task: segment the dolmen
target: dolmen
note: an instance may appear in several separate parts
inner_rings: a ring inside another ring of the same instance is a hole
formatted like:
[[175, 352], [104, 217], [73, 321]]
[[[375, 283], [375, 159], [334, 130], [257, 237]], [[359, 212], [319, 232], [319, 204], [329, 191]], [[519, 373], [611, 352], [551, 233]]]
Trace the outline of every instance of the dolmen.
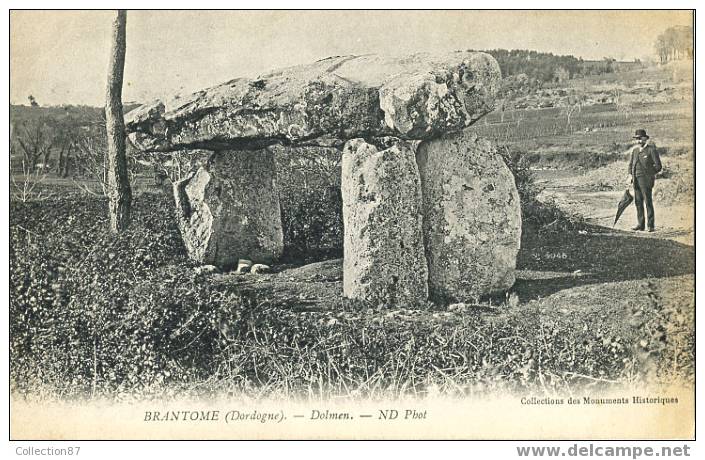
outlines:
[[347, 297], [380, 304], [399, 304], [435, 299], [460, 302], [507, 290], [514, 284], [516, 261], [521, 235], [521, 210], [515, 179], [492, 143], [464, 130], [492, 110], [501, 75], [497, 62], [489, 54], [474, 52], [452, 52], [444, 54], [416, 54], [399, 58], [374, 55], [331, 57], [314, 63], [277, 70], [254, 79], [241, 78], [183, 97], [146, 104], [126, 114], [126, 127], [131, 144], [144, 152], [167, 152], [201, 158], [198, 169], [173, 185], [180, 232], [190, 257], [200, 263], [232, 268], [240, 258], [266, 264], [274, 263], [283, 253], [283, 234], [272, 145], [337, 147], [343, 150], [341, 180], [344, 227], [343, 294]]

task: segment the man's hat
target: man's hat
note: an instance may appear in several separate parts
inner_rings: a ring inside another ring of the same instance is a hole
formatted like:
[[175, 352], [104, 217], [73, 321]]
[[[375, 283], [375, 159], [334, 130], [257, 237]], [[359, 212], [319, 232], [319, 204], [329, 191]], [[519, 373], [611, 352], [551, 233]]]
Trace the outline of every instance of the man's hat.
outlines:
[[635, 139], [639, 139], [644, 138], [648, 139], [649, 137], [644, 129], [638, 129], [635, 131], [635, 135], [632, 137]]

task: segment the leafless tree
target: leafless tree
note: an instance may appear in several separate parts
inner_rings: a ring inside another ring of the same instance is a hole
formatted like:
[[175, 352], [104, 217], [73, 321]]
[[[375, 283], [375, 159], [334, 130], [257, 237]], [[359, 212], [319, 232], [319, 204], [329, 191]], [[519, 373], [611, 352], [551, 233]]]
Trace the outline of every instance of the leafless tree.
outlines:
[[554, 72], [554, 80], [559, 83], [562, 83], [566, 81], [570, 78], [570, 74], [568, 70], [563, 67], [558, 67]]
[[46, 178], [46, 172], [35, 167], [31, 172], [24, 157], [21, 162], [22, 170], [22, 175], [14, 174], [13, 159], [17, 156], [15, 152], [17, 148], [16, 144], [10, 143], [10, 185], [11, 199], [20, 201], [24, 203], [31, 201], [37, 201], [45, 199], [53, 194], [47, 192], [43, 185]]
[[45, 181], [47, 174], [39, 169], [30, 172], [24, 160], [22, 162], [22, 174], [19, 179], [15, 174], [10, 174], [10, 182], [11, 198], [26, 203], [30, 201], [38, 201], [46, 199], [54, 194], [47, 192], [43, 185]]
[[118, 10], [112, 25], [110, 58], [109, 63], [105, 113], [108, 147], [107, 176], [110, 218], [110, 227], [112, 232], [119, 233], [128, 227], [130, 220], [131, 200], [132, 196], [128, 175], [126, 156], [126, 144], [122, 102], [122, 91], [126, 46], [126, 10]]
[[[73, 166], [78, 177], [73, 180], [75, 186], [85, 192], [93, 195], [109, 197], [108, 172], [108, 153], [106, 127], [105, 119], [86, 125], [86, 132], [76, 137], [74, 146], [72, 150], [74, 157]], [[133, 156], [127, 160], [127, 167], [128, 183], [133, 184], [140, 165]], [[96, 183], [100, 189], [93, 188], [90, 183]]]
[[667, 62], [669, 53], [665, 38], [663, 35], [659, 35], [655, 43], [656, 52], [659, 58], [660, 63], [663, 64]]
[[56, 174], [60, 177], [68, 177], [70, 169], [72, 153], [76, 150], [78, 143], [79, 137], [77, 128], [67, 121], [67, 122], [58, 123], [55, 130], [54, 143], [57, 149], [57, 156], [55, 168]]
[[657, 37], [655, 44], [655, 49], [660, 61], [662, 64], [672, 60], [685, 59], [693, 59], [693, 31], [692, 27], [686, 26], [675, 26], [667, 29]]
[[629, 119], [631, 115], [632, 111], [632, 105], [629, 100], [624, 97], [620, 90], [616, 89], [613, 92], [613, 98], [616, 109], [618, 113], [624, 115], [625, 119]]
[[40, 159], [44, 161], [42, 169], [44, 169], [48, 163], [54, 140], [48, 125], [42, 118], [34, 122], [24, 122], [20, 127], [16, 139], [20, 147], [23, 157], [24, 167], [30, 174], [34, 172]]
[[[94, 180], [100, 187], [101, 194], [108, 197], [108, 179], [107, 136], [105, 132], [104, 124], [101, 126], [96, 126], [95, 129], [80, 138], [76, 144], [75, 157], [75, 165], [80, 176]], [[90, 194], [99, 195], [84, 181], [80, 179], [74, 180], [74, 184], [80, 189]]]
[[563, 113], [566, 117], [566, 129], [571, 129], [572, 118], [573, 116], [582, 112], [582, 108], [584, 101], [584, 97], [576, 96], [570, 96], [568, 99], [568, 105], [564, 108]]

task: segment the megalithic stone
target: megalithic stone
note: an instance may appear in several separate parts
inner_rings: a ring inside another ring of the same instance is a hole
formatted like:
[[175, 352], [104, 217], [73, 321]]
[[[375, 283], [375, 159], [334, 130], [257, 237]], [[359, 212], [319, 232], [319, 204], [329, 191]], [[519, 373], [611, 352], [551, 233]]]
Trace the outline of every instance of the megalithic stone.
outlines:
[[332, 57], [308, 64], [272, 71], [254, 79], [239, 78], [189, 95], [151, 103], [138, 108], [126, 114], [126, 128], [132, 143], [142, 151], [168, 151], [199, 148], [215, 150], [228, 149], [254, 150], [276, 143], [325, 145], [332, 139], [344, 140], [361, 137], [393, 136], [406, 139], [430, 139], [443, 133], [465, 128], [492, 110], [501, 78], [500, 67], [492, 56], [480, 52], [457, 51], [437, 54], [421, 53], [400, 57], [373, 55]]
[[428, 296], [428, 274], [423, 245], [420, 180], [412, 144], [396, 139], [378, 139], [379, 145], [373, 145], [361, 139], [350, 140], [345, 144], [342, 162], [342, 188], [344, 231], [344, 262], [343, 285], [344, 295], [349, 298], [360, 299], [380, 304], [396, 304], [413, 303], [426, 300]]
[[283, 235], [280, 206], [275, 182], [276, 174], [273, 152], [264, 149], [259, 151], [220, 151], [212, 154], [209, 160], [196, 171], [174, 185], [178, 225], [190, 258], [202, 264], [209, 264], [227, 268], [236, 267], [239, 259], [249, 259], [256, 263], [271, 263], [281, 256], [283, 249]]
[[417, 152], [423, 199], [424, 231], [425, 248], [429, 269], [429, 288], [432, 298], [453, 301], [471, 301], [480, 296], [507, 290], [514, 284], [516, 261], [521, 239], [521, 211], [518, 193], [512, 173], [491, 143], [468, 133], [458, 132], [420, 143]]

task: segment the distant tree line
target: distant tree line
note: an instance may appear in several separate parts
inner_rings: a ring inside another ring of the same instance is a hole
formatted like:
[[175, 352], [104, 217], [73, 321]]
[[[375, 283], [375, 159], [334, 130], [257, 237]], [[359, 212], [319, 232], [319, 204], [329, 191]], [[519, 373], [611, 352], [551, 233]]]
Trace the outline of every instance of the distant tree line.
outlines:
[[91, 136], [94, 127], [97, 123], [87, 118], [75, 117], [67, 110], [64, 116], [58, 116], [54, 113], [42, 113], [37, 116], [11, 118], [10, 129], [10, 150], [11, 160], [20, 158], [22, 169], [25, 173], [34, 173], [38, 170], [45, 173], [52, 169], [59, 177], [68, 177], [72, 169], [75, 169], [79, 154], [77, 151], [83, 139]]
[[[72, 174], [87, 175], [86, 164], [93, 164], [93, 155], [102, 161], [103, 156], [100, 151], [107, 149], [105, 138], [105, 116], [103, 108], [84, 105], [39, 106], [35, 98], [30, 95], [30, 106], [22, 105], [10, 105], [10, 154], [17, 160], [14, 164], [17, 170], [21, 165], [28, 173], [34, 173], [37, 169], [43, 172], [54, 171], [59, 177], [67, 177]], [[126, 103], [123, 108], [126, 113], [136, 107], [137, 103]]]
[[516, 50], [495, 49], [485, 51], [497, 60], [501, 69], [503, 77], [509, 77], [519, 75], [524, 75], [530, 80], [542, 83], [559, 82], [578, 77], [611, 73], [619, 71], [620, 65], [615, 59], [607, 57], [600, 61], [587, 61], [571, 55], [557, 55], [529, 50]]
[[655, 49], [660, 61], [662, 64], [670, 61], [684, 59], [693, 59], [693, 29], [689, 26], [675, 26], [667, 29], [657, 37], [655, 44]]

